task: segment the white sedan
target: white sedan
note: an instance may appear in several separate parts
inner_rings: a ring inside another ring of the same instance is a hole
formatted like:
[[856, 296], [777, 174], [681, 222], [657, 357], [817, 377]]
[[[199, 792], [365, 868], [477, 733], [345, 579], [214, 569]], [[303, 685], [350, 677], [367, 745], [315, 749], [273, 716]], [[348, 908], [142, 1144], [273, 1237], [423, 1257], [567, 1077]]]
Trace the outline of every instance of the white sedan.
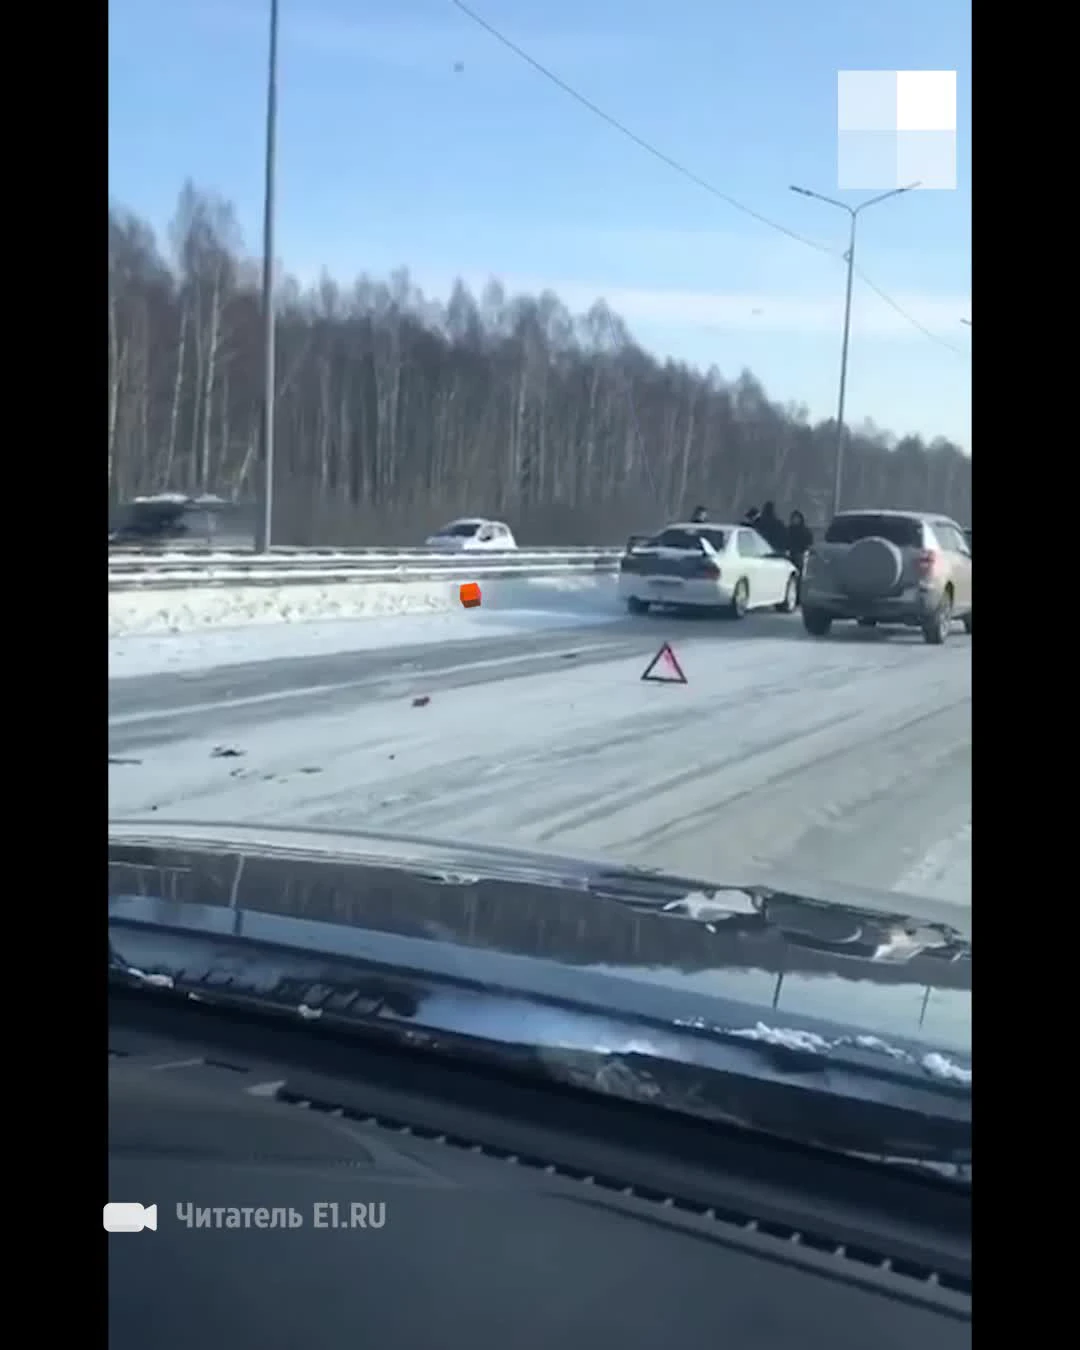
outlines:
[[447, 552], [466, 550], [484, 550], [503, 551], [517, 549], [516, 541], [508, 526], [502, 522], [478, 518], [462, 518], [449, 523], [425, 540], [425, 547]]
[[798, 573], [788, 557], [773, 552], [766, 540], [755, 530], [742, 524], [672, 524], [652, 539], [630, 543], [620, 563], [619, 594], [632, 614], [645, 614], [653, 605], [723, 610], [740, 619], [750, 610], [771, 609], [790, 614], [798, 603]]

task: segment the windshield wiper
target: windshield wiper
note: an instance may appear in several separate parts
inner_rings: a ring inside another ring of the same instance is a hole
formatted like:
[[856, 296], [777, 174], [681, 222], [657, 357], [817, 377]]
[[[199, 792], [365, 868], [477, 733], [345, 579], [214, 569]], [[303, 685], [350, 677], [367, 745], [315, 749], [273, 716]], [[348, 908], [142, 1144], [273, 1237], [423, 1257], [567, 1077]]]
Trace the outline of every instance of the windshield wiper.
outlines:
[[[218, 910], [216, 932], [132, 920], [110, 922], [109, 983], [128, 993], [187, 1000], [327, 1032], [360, 1037], [559, 1084], [892, 1165], [927, 1167], [965, 1185], [970, 1183], [971, 1085], [930, 1075], [866, 1046], [829, 1046], [752, 1034], [754, 1028], [673, 1023], [643, 1011], [609, 1010], [534, 990], [498, 987], [468, 973], [483, 965], [485, 952], [466, 951], [456, 974], [424, 967], [430, 944], [395, 938], [397, 949], [414, 953], [416, 964], [390, 963], [376, 954], [386, 935], [330, 930], [344, 950], [327, 950], [326, 926], [241, 912], [246, 936], [223, 933], [219, 924], [236, 916]], [[647, 1000], [647, 989], [636, 986], [634, 994]], [[321, 946], [300, 946], [302, 935]], [[272, 939], [287, 932], [292, 942]]]

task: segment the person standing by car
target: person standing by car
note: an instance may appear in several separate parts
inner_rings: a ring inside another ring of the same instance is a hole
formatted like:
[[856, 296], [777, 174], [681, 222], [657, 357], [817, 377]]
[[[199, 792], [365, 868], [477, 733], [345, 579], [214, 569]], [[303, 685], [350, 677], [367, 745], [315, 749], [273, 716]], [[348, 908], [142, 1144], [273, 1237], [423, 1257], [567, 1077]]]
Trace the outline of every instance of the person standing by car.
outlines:
[[788, 557], [797, 569], [797, 595], [801, 600], [802, 578], [806, 557], [814, 542], [813, 533], [806, 524], [804, 514], [798, 510], [793, 510], [790, 515], [787, 530]]
[[691, 516], [691, 523], [699, 524], [708, 522], [708, 514], [705, 506], [696, 506]]
[[806, 524], [804, 514], [798, 510], [793, 510], [790, 515], [787, 530], [787, 552], [792, 562], [801, 572], [806, 556], [814, 542], [813, 533]]
[[774, 502], [770, 500], [765, 503], [757, 519], [754, 523], [754, 527], [768, 543], [774, 553], [787, 554], [787, 528], [777, 515]]

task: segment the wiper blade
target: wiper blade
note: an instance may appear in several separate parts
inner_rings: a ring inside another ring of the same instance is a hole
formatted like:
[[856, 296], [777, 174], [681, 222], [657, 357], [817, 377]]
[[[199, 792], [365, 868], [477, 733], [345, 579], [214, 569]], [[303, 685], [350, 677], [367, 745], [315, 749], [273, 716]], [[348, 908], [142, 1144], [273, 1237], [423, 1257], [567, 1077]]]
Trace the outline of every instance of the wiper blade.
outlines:
[[[746, 1028], [678, 1025], [623, 1008], [605, 1009], [528, 990], [494, 987], [468, 975], [423, 968], [431, 944], [400, 938], [394, 950], [415, 952], [415, 966], [378, 959], [381, 935], [247, 913], [219, 911], [201, 921], [216, 932], [131, 920], [110, 923], [109, 981], [118, 988], [207, 1003], [217, 1007], [415, 1048], [464, 1062], [531, 1074], [554, 1082], [840, 1152], [952, 1168], [970, 1166], [970, 1088], [955, 1081], [941, 1081], [874, 1051], [835, 1052], [746, 1035]], [[221, 926], [241, 916], [247, 936], [225, 934]], [[482, 966], [483, 952], [468, 952], [462, 969]], [[289, 933], [290, 944], [253, 934]], [[344, 950], [326, 950], [328, 932]], [[322, 945], [304, 949], [302, 936]]]

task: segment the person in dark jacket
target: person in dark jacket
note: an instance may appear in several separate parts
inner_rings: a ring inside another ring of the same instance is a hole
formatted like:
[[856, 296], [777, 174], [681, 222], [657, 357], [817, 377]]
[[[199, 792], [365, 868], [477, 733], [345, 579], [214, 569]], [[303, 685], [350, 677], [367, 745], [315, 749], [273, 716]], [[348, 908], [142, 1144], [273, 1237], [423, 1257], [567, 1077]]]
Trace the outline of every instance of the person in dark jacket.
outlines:
[[752, 527], [755, 527], [761, 513], [756, 506], [750, 506], [747, 510], [743, 517], [742, 524]]
[[696, 506], [691, 516], [691, 523], [706, 523], [708, 519], [708, 514], [705, 506]]
[[795, 566], [802, 570], [806, 555], [812, 546], [814, 541], [813, 533], [806, 524], [804, 515], [801, 511], [793, 510], [790, 515], [787, 530], [788, 555]]
[[765, 538], [773, 552], [787, 554], [787, 528], [777, 515], [775, 505], [772, 501], [767, 501], [756, 521], [754, 527]]

